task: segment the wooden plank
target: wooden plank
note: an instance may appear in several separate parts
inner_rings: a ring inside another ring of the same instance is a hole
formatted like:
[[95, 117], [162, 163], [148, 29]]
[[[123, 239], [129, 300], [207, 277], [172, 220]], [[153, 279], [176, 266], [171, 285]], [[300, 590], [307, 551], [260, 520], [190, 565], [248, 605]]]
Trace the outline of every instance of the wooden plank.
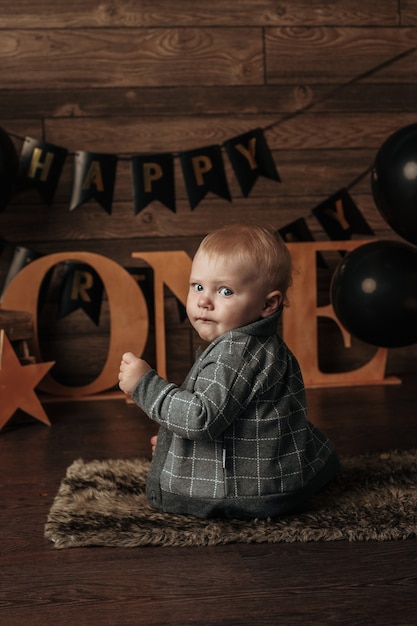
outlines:
[[404, 26], [411, 25], [417, 25], [417, 0], [400, 0], [400, 15], [401, 19], [400, 23]]
[[[266, 53], [267, 83], [274, 84], [294, 82], [294, 84], [337, 83], [346, 82], [413, 48], [417, 45], [417, 31], [412, 28], [349, 28], [335, 26], [323, 28], [267, 28], [265, 37]], [[410, 76], [410, 69], [415, 66], [416, 55], [413, 54], [366, 78], [365, 82], [396, 82], [400, 76]]]
[[[278, 4], [273, 0], [257, 0], [255, 7], [253, 0], [213, 0], [209, 3], [184, 0], [169, 2], [162, 0], [154, 0], [150, 3], [125, 0], [103, 3], [96, 0], [74, 0], [69, 4], [62, 4], [57, 12], [56, 0], [43, 0], [35, 3], [24, 0], [15, 0], [2, 8], [2, 27], [11, 29], [25, 28], [30, 24], [31, 28], [55, 28], [117, 27], [132, 28], [137, 27], [196, 26], [232, 26], [237, 27], [257, 25], [262, 26], [275, 25], [314, 24], [341, 24], [394, 25], [398, 24], [397, 0], [369, 0], [365, 3], [360, 0], [348, 0], [325, 3], [314, 0], [283, 0]], [[402, 11], [407, 15], [409, 11], [406, 4]]]
[[65, 118], [82, 117], [130, 117], [139, 116], [149, 118], [172, 115], [183, 116], [185, 111], [190, 115], [213, 115], [235, 114], [237, 110], [241, 114], [289, 112], [310, 101], [312, 95], [290, 85], [284, 86], [251, 85], [193, 86], [148, 87], [140, 86], [128, 89], [119, 87], [98, 88], [84, 87], [63, 88], [58, 90], [40, 85], [34, 85], [31, 91], [31, 98], [27, 99], [27, 91], [17, 88], [3, 90], [0, 102], [0, 119], [5, 121], [41, 117]]
[[34, 84], [53, 84], [56, 89], [73, 86], [82, 87], [132, 87], [174, 85], [219, 85], [260, 84], [264, 82], [262, 30], [258, 28], [241, 28], [205, 29], [201, 28], [143, 29], [131, 29], [127, 32], [114, 28], [103, 29], [63, 30], [24, 30], [0, 31], [0, 52], [2, 59], [0, 70], [0, 80], [10, 88], [33, 88]]
[[268, 144], [271, 149], [278, 149], [283, 146], [287, 149], [296, 148], [305, 150], [322, 148], [327, 150], [332, 149], [357, 149], [378, 150], [385, 139], [393, 132], [407, 125], [415, 122], [415, 114], [409, 113], [378, 114], [370, 111], [365, 112], [333, 114], [305, 113], [294, 118], [278, 124], [266, 133]]
[[42, 86], [34, 86], [29, 100], [25, 89], [3, 89], [0, 101], [0, 124], [6, 128], [20, 126], [22, 134], [26, 132], [22, 124], [16, 121], [37, 118], [111, 118], [125, 118], [144, 117], [149, 119], [172, 116], [184, 117], [184, 102], [189, 116], [260, 115], [273, 115], [275, 119], [284, 114], [293, 113], [311, 105], [314, 112], [363, 112], [367, 111], [387, 113], [392, 112], [414, 112], [417, 99], [417, 85], [407, 76], [399, 75], [395, 84], [373, 83], [349, 85], [288, 85], [230, 86], [212, 87], [198, 86], [133, 88], [127, 90], [123, 88], [101, 88], [47, 89]]
[[[350, 112], [359, 112], [370, 111], [378, 113], [398, 112], [402, 113], [415, 111], [415, 103], [417, 99], [417, 85], [410, 81], [410, 76], [398, 74], [395, 83], [364, 83], [360, 82], [350, 86], [335, 85], [333, 95], [329, 96], [329, 90], [327, 86], [327, 95], [320, 86], [314, 85], [313, 89], [317, 103], [314, 107], [314, 112], [325, 111], [335, 112], [339, 111]], [[381, 80], [381, 72], [375, 78]]]
[[[176, 154], [182, 151], [218, 144], [256, 128], [265, 128], [265, 137], [271, 150], [312, 149], [348, 148], [377, 149], [389, 134], [402, 127], [415, 122], [415, 113], [405, 111], [376, 113], [370, 109], [363, 112], [301, 112], [287, 120], [281, 115], [250, 115], [238, 114], [226, 116], [185, 116], [146, 118], [99, 118], [49, 119], [45, 120], [46, 140], [56, 145], [65, 147], [72, 152], [79, 150], [107, 152], [128, 156], [136, 153], [149, 154], [156, 152], [170, 152]], [[15, 128], [22, 129], [23, 123], [9, 128], [8, 132], [16, 132]]]
[[78, 118], [69, 120], [49, 119], [45, 121], [46, 136], [53, 144], [65, 146], [72, 151], [79, 150], [111, 152], [122, 154], [165, 152], [178, 153], [185, 150], [190, 150], [208, 145], [219, 144], [236, 136], [258, 127], [264, 127], [281, 119], [282, 115], [243, 115], [237, 114], [225, 116], [202, 115], [190, 116], [184, 112], [182, 115], [150, 118], [128, 118], [122, 117], [86, 119]]
[[[37, 251], [39, 244], [47, 240], [46, 233], [59, 249], [65, 241], [77, 242], [75, 250], [85, 249], [89, 240], [113, 239], [128, 242], [132, 251], [137, 244], [132, 242], [148, 237], [163, 238], [196, 236], [205, 234], [218, 226], [233, 221], [250, 221], [256, 218], [259, 222], [270, 223], [278, 228], [282, 228], [296, 219], [309, 217], [311, 210], [318, 204], [337, 191], [337, 187], [329, 187], [329, 193], [319, 197], [265, 198], [261, 201], [256, 198], [248, 198], [243, 201], [230, 203], [213, 197], [205, 200], [192, 212], [182, 202], [176, 215], [155, 202], [135, 217], [132, 213], [132, 206], [128, 202], [115, 205], [113, 213], [110, 217], [96, 203], [89, 203], [70, 213], [65, 207], [49, 209], [41, 206], [38, 210], [19, 210], [21, 220], [16, 220], [8, 208], [0, 217], [0, 225], [5, 239], [23, 245], [28, 244]], [[372, 196], [364, 196], [364, 201], [360, 205], [362, 210], [368, 209], [373, 212], [371, 223], [382, 231], [387, 230], [373, 205]], [[314, 231], [322, 231], [316, 226]]]

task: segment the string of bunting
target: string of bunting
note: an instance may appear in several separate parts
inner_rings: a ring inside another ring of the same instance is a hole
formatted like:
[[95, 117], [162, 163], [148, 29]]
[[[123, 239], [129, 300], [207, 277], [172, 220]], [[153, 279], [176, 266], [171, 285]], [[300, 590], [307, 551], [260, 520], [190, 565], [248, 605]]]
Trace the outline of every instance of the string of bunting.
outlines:
[[[370, 76], [413, 53], [417, 47], [413, 47], [336, 87], [319, 100], [314, 101], [263, 128], [257, 128], [226, 141], [221, 145], [215, 145], [184, 152], [147, 155], [135, 154], [128, 158], [131, 163], [135, 215], [143, 210], [150, 202], [158, 200], [172, 211], [176, 212], [174, 170], [174, 158], [179, 157], [191, 210], [195, 208], [209, 191], [229, 201], [231, 197], [224, 168], [222, 149], [226, 152], [244, 197], [248, 196], [258, 178], [262, 176], [282, 182], [265, 137], [267, 131], [311, 109], [336, 95], [348, 86]], [[74, 155], [74, 174], [70, 209], [71, 211], [93, 198], [111, 215], [118, 160], [127, 159], [118, 155], [77, 151]], [[19, 162], [18, 190], [37, 188], [46, 203], [51, 204], [69, 151], [62, 147], [28, 137], [24, 138], [13, 135], [23, 141]], [[331, 240], [348, 240], [355, 234], [370, 235], [374, 233], [350, 195], [348, 191], [371, 171], [372, 164], [347, 186], [339, 190], [313, 209], [312, 213]], [[97, 326], [98, 325], [103, 294], [103, 283], [93, 268], [68, 260], [63, 271], [57, 317], [62, 318], [81, 307]], [[26, 265], [43, 254], [22, 246], [15, 247], [0, 299], [13, 278]], [[315, 240], [304, 217], [302, 217], [278, 230], [287, 242]], [[151, 315], [153, 306], [153, 280], [151, 268], [126, 268], [137, 281], [143, 292]], [[44, 280], [40, 303], [48, 288], [48, 280]], [[185, 318], [184, 307], [178, 302], [180, 318]], [[8, 244], [4, 239], [0, 239], [0, 253]]]
[[[281, 181], [262, 129], [257, 128], [225, 142], [222, 146], [214, 145], [175, 154], [171, 153], [136, 155], [130, 157], [133, 187], [134, 213], [138, 214], [153, 201], [158, 201], [176, 213], [176, 201], [174, 167], [174, 159], [178, 155], [191, 210], [195, 208], [209, 191], [229, 201], [232, 200], [226, 176], [223, 158], [223, 148], [229, 158], [244, 197], [248, 196], [259, 175]], [[93, 199], [111, 215], [118, 162], [124, 157], [112, 154], [77, 151], [74, 155], [74, 167], [70, 211]], [[47, 204], [52, 204], [68, 152], [65, 148], [29, 137], [20, 138], [23, 142], [19, 159], [19, 176], [17, 182], [17, 191], [36, 188]]]

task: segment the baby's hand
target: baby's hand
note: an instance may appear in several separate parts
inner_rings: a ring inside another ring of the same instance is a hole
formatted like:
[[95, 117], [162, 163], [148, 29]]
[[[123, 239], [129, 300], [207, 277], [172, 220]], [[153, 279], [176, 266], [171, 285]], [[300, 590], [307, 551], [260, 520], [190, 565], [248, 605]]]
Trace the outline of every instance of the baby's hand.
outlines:
[[145, 373], [152, 369], [146, 361], [137, 357], [132, 352], [128, 352], [123, 354], [120, 366], [119, 375], [118, 377], [120, 389], [126, 394], [131, 395], [139, 381]]

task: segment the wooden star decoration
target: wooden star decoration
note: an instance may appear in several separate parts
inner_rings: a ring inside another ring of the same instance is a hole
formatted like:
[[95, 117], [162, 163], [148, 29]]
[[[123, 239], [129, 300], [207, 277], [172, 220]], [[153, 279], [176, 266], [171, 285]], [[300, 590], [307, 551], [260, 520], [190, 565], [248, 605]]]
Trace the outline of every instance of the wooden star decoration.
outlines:
[[54, 364], [54, 362], [47, 362], [35, 364], [22, 365], [19, 360], [4, 331], [0, 329], [0, 430], [19, 408], [20, 409], [44, 423], [50, 426], [50, 422], [34, 390], [36, 386]]

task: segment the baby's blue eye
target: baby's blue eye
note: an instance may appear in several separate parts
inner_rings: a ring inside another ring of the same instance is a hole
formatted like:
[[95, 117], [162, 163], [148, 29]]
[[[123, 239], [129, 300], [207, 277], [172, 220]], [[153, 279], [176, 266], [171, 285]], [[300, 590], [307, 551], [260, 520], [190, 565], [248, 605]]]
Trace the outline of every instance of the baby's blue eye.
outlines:
[[230, 289], [226, 287], [222, 287], [219, 291], [220, 294], [224, 296], [231, 296], [233, 293], [234, 292]]
[[195, 291], [199, 292], [203, 291], [203, 288], [201, 284], [195, 283], [191, 285], [193, 286], [192, 287]]

